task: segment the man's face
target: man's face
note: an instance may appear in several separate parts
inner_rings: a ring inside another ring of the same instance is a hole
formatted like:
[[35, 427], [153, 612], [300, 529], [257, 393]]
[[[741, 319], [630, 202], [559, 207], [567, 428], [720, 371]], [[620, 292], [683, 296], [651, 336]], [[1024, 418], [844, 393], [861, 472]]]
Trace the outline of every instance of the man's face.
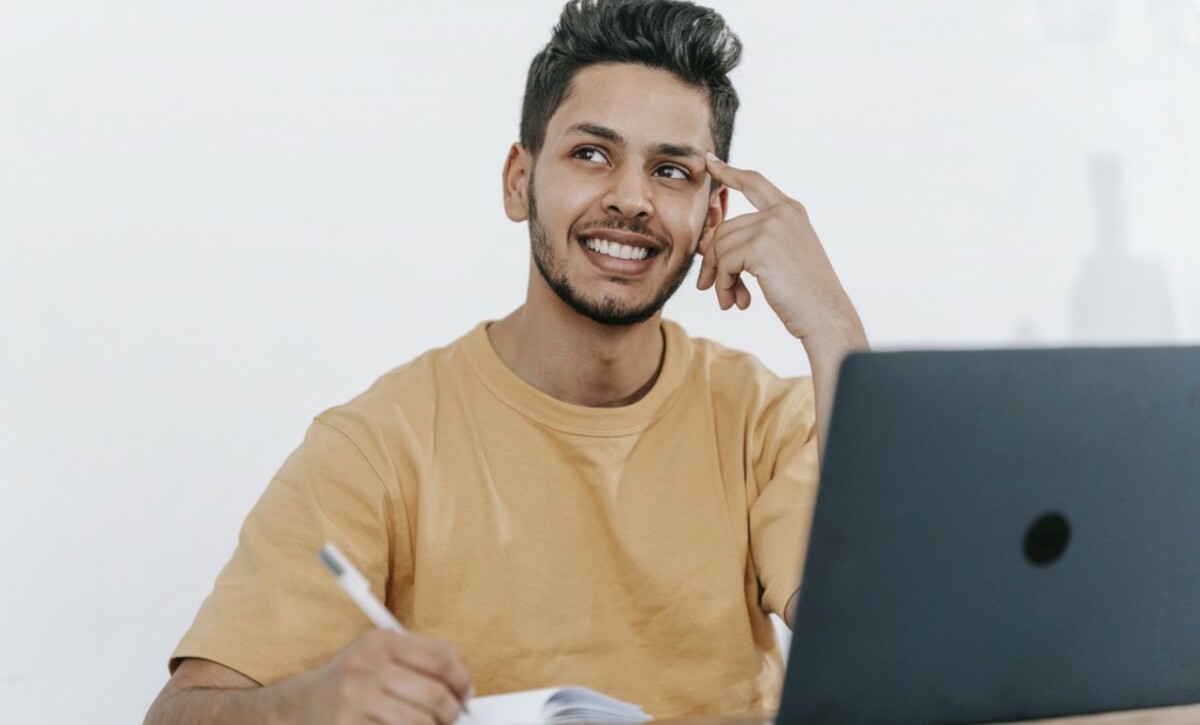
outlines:
[[688, 274], [698, 244], [723, 218], [723, 198], [710, 192], [703, 154], [713, 150], [707, 99], [701, 91], [687, 85], [668, 72], [629, 64], [589, 66], [576, 74], [567, 97], [549, 120], [544, 145], [529, 173], [528, 210], [533, 259], [545, 283], [573, 310], [605, 325], [632, 325], [646, 320], [656, 314]]

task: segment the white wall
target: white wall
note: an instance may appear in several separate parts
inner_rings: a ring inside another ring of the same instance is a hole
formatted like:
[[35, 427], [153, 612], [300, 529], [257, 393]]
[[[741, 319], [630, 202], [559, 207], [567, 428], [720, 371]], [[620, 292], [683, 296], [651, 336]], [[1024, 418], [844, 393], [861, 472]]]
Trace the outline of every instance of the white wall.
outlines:
[[[0, 0], [0, 551], [0, 722], [134, 723], [166, 679], [165, 660], [232, 548], [241, 519], [316, 412], [353, 396], [385, 370], [521, 303], [527, 265], [527, 232], [503, 218], [499, 192], [500, 163], [516, 132], [525, 68], [558, 14], [559, 0], [467, 3]], [[1200, 340], [1200, 0], [937, 0], [736, 2], [720, 8], [746, 43], [745, 63], [734, 77], [744, 100], [733, 149], [734, 163], [758, 169], [806, 205], [878, 347]], [[803, 372], [805, 357], [764, 306], [721, 315], [712, 296], [685, 287], [667, 311], [692, 331], [754, 352], [782, 374]], [[1105, 209], [1119, 208], [1124, 231], [1102, 235], [1092, 177], [1111, 179]]]

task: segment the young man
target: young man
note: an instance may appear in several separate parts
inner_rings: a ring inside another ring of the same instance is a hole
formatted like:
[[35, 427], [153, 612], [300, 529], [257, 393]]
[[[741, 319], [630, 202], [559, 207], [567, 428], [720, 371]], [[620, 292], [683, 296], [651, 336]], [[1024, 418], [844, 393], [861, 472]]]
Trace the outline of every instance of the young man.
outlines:
[[[847, 352], [867, 346], [862, 327], [801, 207], [759, 174], [726, 165], [737, 99], [727, 76], [740, 57], [740, 44], [715, 12], [673, 0], [572, 0], [529, 72], [519, 139], [504, 162], [503, 191], [507, 215], [530, 228], [532, 262], [525, 305], [389, 373], [356, 400], [320, 414], [246, 521], [237, 550], [172, 658], [173, 673], [146, 722], [453, 722], [472, 690], [484, 694], [570, 683], [584, 684], [639, 704], [656, 716], [769, 709], [777, 700], [783, 666], [767, 612], [790, 616], [817, 479], [817, 453], [832, 401], [837, 366]], [[781, 381], [748, 356], [689, 336], [660, 313], [698, 255], [700, 289], [712, 288], [722, 311], [751, 304], [741, 274], [755, 275], [769, 304], [809, 356], [812, 380]], [[336, 542], [370, 579], [375, 593], [413, 633], [374, 632], [314, 557], [326, 539]], [[728, 189], [743, 193], [758, 211], [726, 221]]]

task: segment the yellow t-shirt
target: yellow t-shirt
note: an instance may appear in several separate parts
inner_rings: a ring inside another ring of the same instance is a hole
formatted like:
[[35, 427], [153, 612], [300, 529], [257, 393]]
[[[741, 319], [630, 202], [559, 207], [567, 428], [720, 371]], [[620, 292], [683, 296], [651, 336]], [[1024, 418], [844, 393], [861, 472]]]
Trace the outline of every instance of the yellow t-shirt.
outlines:
[[659, 378], [642, 400], [621, 408], [592, 408], [563, 403], [530, 387], [507, 368], [490, 346], [485, 323], [444, 349], [433, 350], [385, 375], [360, 397], [320, 414], [246, 519], [236, 550], [171, 659], [172, 670], [183, 657], [201, 657], [224, 664], [264, 684], [321, 665], [370, 625], [319, 563], [315, 553], [326, 540], [335, 542], [370, 580], [375, 593], [411, 630], [454, 642], [481, 695], [562, 684], [582, 684], [643, 706], [656, 717], [777, 708], [783, 666], [768, 612], [781, 613], [797, 586], [818, 480], [811, 381], [781, 381], [751, 357], [687, 335], [678, 325], [664, 321], [665, 355]]

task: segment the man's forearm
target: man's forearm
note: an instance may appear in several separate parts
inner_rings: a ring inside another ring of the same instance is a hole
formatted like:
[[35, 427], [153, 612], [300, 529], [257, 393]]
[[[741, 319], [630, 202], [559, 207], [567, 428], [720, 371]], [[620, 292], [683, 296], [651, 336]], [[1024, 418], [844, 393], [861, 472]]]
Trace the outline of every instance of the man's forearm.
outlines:
[[819, 337], [810, 338], [803, 341], [812, 372], [816, 413], [816, 432], [819, 459], [823, 460], [825, 442], [827, 438], [841, 362], [849, 353], [869, 350], [869, 344], [864, 331], [855, 313], [851, 309], [845, 329]]
[[183, 725], [187, 723], [235, 723], [270, 722], [269, 706], [263, 700], [270, 697], [259, 688], [244, 690], [234, 690], [195, 688], [173, 692], [156, 701], [147, 714], [144, 725]]
[[164, 692], [151, 707], [143, 725], [186, 725], [204, 723], [228, 725], [295, 722], [297, 718], [291, 717], [296, 693], [295, 680], [299, 675], [270, 685], [229, 689], [196, 687]]

